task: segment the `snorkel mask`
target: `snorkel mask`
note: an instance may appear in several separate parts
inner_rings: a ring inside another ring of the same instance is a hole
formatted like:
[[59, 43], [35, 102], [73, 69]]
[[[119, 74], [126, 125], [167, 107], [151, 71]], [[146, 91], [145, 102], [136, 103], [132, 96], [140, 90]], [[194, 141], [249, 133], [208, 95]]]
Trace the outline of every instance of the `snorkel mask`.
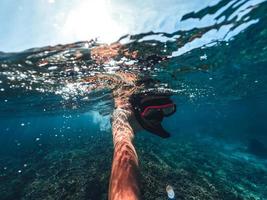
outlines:
[[168, 117], [175, 113], [176, 111], [176, 106], [170, 98], [170, 95], [166, 94], [145, 93], [147, 94], [136, 94], [131, 97], [130, 101], [134, 110], [135, 116], [140, 125], [146, 130], [163, 138], [165, 138], [170, 137], [170, 133], [169, 133], [162, 127], [161, 122], [162, 122], [164, 117]]

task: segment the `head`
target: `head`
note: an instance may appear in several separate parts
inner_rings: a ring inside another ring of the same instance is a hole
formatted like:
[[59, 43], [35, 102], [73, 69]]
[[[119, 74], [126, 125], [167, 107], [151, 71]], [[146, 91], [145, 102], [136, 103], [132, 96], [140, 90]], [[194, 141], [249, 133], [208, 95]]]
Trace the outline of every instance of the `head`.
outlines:
[[168, 94], [167, 94], [145, 93], [147, 94], [136, 94], [132, 96], [130, 100], [133, 108], [134, 110], [136, 120], [137, 120], [141, 127], [150, 132], [159, 136], [163, 138], [166, 138], [170, 136], [170, 133], [169, 133], [163, 128], [161, 124], [164, 118], [164, 117], [168, 117], [175, 113], [176, 109], [176, 106], [170, 98], [170, 94]]

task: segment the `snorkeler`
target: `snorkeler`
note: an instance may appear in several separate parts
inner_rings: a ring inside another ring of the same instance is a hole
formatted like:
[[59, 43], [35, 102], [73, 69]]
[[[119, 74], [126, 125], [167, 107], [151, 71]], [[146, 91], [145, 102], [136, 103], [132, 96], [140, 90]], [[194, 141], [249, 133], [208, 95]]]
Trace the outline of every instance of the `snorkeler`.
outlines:
[[[136, 200], [140, 199], [139, 176], [138, 157], [133, 142], [135, 133], [139, 130], [144, 129], [163, 138], [169, 137], [170, 135], [161, 125], [163, 118], [171, 115], [176, 111], [176, 107], [170, 98], [170, 94], [144, 93], [140, 92], [144, 87], [137, 75], [129, 72], [117, 72], [114, 74], [100, 75], [89, 78], [84, 81], [88, 82], [92, 82], [96, 83], [95, 88], [103, 88], [107, 87], [112, 88], [115, 107], [112, 116], [112, 129], [114, 148], [112, 167], [109, 186], [109, 200]], [[94, 48], [91, 54], [92, 58], [98, 63], [104, 63], [118, 55], [120, 46], [117, 44], [114, 45]], [[133, 54], [132, 56], [137, 56]]]
[[149, 94], [136, 94], [129, 92], [131, 90], [120, 90], [121, 96], [114, 96], [115, 106], [112, 119], [112, 128], [114, 147], [114, 152], [111, 176], [110, 178], [109, 199], [113, 200], [128, 199], [140, 199], [140, 193], [138, 181], [139, 172], [138, 169], [138, 158], [133, 143], [134, 134], [140, 129], [140, 127], [148, 131], [164, 138], [171, 136], [161, 125], [163, 118], [169, 116], [174, 113], [176, 109], [174, 104], [167, 95]]

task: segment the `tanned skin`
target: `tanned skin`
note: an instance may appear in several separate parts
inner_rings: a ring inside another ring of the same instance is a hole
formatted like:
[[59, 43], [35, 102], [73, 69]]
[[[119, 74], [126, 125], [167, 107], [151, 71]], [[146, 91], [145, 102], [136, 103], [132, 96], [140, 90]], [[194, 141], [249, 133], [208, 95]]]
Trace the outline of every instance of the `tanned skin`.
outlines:
[[[113, 93], [115, 108], [112, 117], [112, 129], [114, 150], [111, 174], [110, 179], [108, 200], [140, 200], [140, 192], [138, 180], [139, 174], [139, 170], [138, 157], [133, 142], [134, 137], [136, 130], [141, 127], [134, 126], [136, 123], [132, 107], [129, 101], [129, 99], [134, 92], [139, 88], [134, 84], [138, 78], [135, 74], [121, 72], [117, 72], [116, 76], [102, 75], [85, 80], [87, 83], [95, 79], [108, 80], [112, 82], [110, 85], [120, 85], [120, 87], [113, 91]], [[114, 45], [107, 46], [107, 45], [98, 47], [92, 50], [91, 54], [93, 59], [98, 63], [104, 63], [117, 56], [120, 51], [120, 44], [112, 44]], [[105, 85], [98, 84], [98, 86], [103, 88]]]
[[120, 91], [123, 95], [119, 97], [114, 98], [116, 108], [113, 113], [112, 128], [114, 148], [114, 151], [112, 167], [109, 189], [109, 200], [121, 200], [125, 199], [132, 200], [136, 200], [140, 199], [140, 193], [138, 181], [139, 174], [138, 165], [138, 157], [135, 148], [133, 144], [134, 134], [134, 130], [130, 122], [133, 117], [133, 113], [132, 108], [129, 102], [129, 95], [128, 91]]

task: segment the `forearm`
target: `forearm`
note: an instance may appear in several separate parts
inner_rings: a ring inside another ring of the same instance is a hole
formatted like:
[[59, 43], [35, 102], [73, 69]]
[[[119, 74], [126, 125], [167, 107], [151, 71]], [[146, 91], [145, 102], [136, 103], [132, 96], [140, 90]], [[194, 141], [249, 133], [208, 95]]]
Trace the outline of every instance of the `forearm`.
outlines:
[[121, 109], [119, 108], [114, 111], [112, 125], [113, 137], [114, 147], [114, 151], [112, 167], [109, 190], [109, 200], [138, 200], [140, 195], [138, 184], [138, 178], [139, 174], [138, 167], [138, 158], [134, 147], [132, 141], [134, 137], [134, 133], [132, 128], [129, 123], [128, 119], [131, 114], [131, 110]]

